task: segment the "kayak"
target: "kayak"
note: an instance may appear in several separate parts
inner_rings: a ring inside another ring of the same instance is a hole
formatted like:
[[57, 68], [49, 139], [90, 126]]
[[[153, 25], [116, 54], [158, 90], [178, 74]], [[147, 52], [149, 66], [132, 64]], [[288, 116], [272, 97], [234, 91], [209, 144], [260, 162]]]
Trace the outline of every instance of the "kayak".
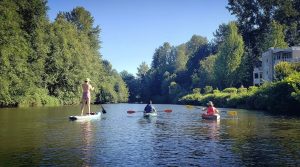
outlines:
[[213, 120], [219, 120], [220, 119], [220, 115], [219, 114], [209, 115], [205, 114], [202, 114], [202, 119]]
[[69, 116], [69, 118], [71, 121], [80, 120], [88, 120], [100, 118], [101, 114], [101, 112], [96, 112], [98, 113], [91, 113], [91, 115], [76, 116]]
[[157, 116], [157, 112], [152, 112], [148, 113], [144, 113], [144, 117], [153, 117]]

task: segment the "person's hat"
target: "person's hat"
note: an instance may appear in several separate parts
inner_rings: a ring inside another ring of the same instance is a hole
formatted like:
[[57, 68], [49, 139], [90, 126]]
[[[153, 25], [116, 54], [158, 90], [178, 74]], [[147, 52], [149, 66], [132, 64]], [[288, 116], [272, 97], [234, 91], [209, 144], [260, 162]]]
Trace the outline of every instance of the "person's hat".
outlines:
[[90, 82], [90, 78], [86, 78], [85, 80], [86, 82]]
[[210, 101], [206, 104], [212, 106], [213, 106], [213, 102], [211, 101]]

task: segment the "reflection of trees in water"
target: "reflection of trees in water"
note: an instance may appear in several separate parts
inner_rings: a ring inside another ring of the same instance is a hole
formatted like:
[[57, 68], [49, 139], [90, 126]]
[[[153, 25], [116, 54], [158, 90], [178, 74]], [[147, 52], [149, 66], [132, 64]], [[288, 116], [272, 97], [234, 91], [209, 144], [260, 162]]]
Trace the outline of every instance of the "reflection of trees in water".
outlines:
[[219, 129], [220, 131], [220, 120], [203, 120], [202, 120], [204, 124], [205, 122], [206, 127], [205, 125], [203, 129], [204, 130], [207, 132], [204, 134], [207, 134], [208, 138], [213, 140], [217, 140], [221, 139], [219, 137], [220, 133]]
[[221, 163], [218, 157], [220, 153], [222, 148], [220, 148], [218, 143], [219, 139], [220, 121], [203, 121], [195, 120], [197, 121], [185, 122], [169, 122], [162, 124], [155, 124], [159, 128], [155, 134], [156, 145], [154, 148], [155, 152], [159, 158], [156, 160], [155, 164], [163, 164], [166, 166], [190, 166], [194, 165], [199, 166], [199, 165], [204, 166], [206, 165], [211, 166], [220, 165]]
[[204, 138], [210, 140], [210, 139], [215, 140], [219, 140], [220, 130], [220, 120], [205, 120], [203, 119], [193, 125], [187, 126], [185, 127], [183, 132], [185, 135], [189, 135], [197, 139], [197, 138], [203, 140]]
[[231, 124], [234, 122], [227, 122], [227, 128], [228, 136], [223, 136], [224, 138], [233, 139], [232, 148], [233, 152], [240, 157], [241, 161], [246, 165], [263, 166], [297, 166], [297, 162], [299, 165], [300, 157], [300, 142], [299, 144], [300, 136], [300, 126], [295, 126], [295, 123], [285, 122], [281, 122], [273, 118], [271, 119], [265, 116], [257, 117], [257, 116], [251, 117], [245, 117], [234, 124]]
[[187, 122], [177, 121], [179, 122], [169, 121], [161, 122], [157, 121], [156, 126], [157, 128], [154, 134], [154, 140], [156, 144], [153, 149], [156, 154], [155, 163], [156, 165], [173, 166], [182, 166], [201, 165], [199, 164], [205, 165], [214, 166], [214, 164], [221, 164], [218, 156], [221, 152], [218, 142], [219, 138], [220, 122], [218, 121], [205, 121], [203, 122], [198, 119], [195, 121]]

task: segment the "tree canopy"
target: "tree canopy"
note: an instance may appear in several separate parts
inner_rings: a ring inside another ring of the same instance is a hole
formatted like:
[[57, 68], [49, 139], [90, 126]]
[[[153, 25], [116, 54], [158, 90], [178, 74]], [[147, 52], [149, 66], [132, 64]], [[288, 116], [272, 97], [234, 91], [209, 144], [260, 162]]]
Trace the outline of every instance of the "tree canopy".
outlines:
[[100, 30], [99, 26], [94, 26], [94, 20], [90, 13], [82, 7], [78, 7], [69, 12], [62, 12], [58, 14], [54, 22], [50, 22], [47, 17], [47, 1], [41, 0], [32, 0], [28, 1], [22, 0], [5, 0], [0, 2], [0, 33], [1, 37], [0, 44], [0, 65], [1, 69], [0, 76], [1, 87], [0, 94], [0, 106], [24, 106], [47, 105], [74, 104], [79, 103], [81, 96], [81, 84], [85, 78], [89, 77], [92, 81], [91, 83], [96, 89], [93, 98], [95, 103], [106, 102], [124, 102], [128, 100], [128, 90], [124, 82], [118, 73], [112, 69], [106, 68], [109, 63], [103, 60], [99, 51], [100, 45]]

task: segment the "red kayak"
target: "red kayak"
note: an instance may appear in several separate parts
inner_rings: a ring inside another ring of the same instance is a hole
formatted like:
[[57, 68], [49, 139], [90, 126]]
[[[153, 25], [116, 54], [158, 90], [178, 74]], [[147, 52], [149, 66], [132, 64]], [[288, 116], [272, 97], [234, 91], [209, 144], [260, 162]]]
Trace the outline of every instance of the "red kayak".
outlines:
[[218, 114], [216, 114], [212, 115], [202, 114], [202, 119], [212, 120], [216, 120], [220, 119], [220, 115]]

